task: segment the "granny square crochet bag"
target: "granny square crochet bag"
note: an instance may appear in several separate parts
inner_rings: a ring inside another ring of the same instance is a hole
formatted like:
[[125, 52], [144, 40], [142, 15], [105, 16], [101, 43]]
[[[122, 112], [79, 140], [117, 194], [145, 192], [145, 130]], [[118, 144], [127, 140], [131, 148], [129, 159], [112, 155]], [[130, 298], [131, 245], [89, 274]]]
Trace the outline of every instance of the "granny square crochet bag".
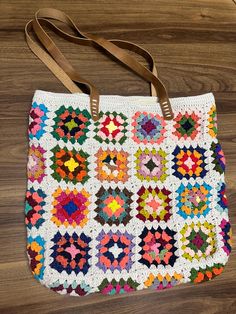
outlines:
[[[94, 35], [82, 33], [70, 18], [62, 12], [54, 9], [40, 9], [26, 27], [26, 40], [31, 50], [40, 58], [71, 93], [55, 93], [37, 90], [34, 95], [29, 120], [28, 188], [26, 193], [25, 218], [27, 229], [27, 251], [31, 270], [36, 279], [49, 288], [62, 294], [81, 296], [96, 292], [110, 295], [149, 288], [164, 289], [186, 282], [199, 283], [213, 278], [221, 273], [228, 259], [231, 249], [231, 232], [225, 192], [225, 158], [217, 137], [216, 107], [214, 97], [211, 93], [197, 96], [170, 99], [164, 86], [157, 74], [155, 64], [151, 55], [141, 47], [129, 42], [118, 40], [109, 41]], [[78, 74], [45, 31], [45, 26], [64, 38], [74, 43], [93, 46], [110, 54], [151, 84], [151, 96], [101, 96], [93, 85]], [[128, 53], [127, 49], [143, 56], [150, 63], [151, 71]], [[75, 36], [54, 25], [53, 20], [60, 21], [73, 29]], [[77, 83], [87, 85], [90, 94], [82, 93]], [[30, 30], [34, 32], [41, 44], [37, 44], [30, 35]]]

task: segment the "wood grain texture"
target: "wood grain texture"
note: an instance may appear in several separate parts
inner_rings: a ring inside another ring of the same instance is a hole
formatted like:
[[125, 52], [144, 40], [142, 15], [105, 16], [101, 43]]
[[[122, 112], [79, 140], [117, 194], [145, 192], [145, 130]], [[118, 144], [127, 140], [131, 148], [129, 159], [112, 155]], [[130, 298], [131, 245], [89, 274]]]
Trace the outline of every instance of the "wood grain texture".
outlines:
[[[82, 298], [62, 297], [38, 284], [29, 271], [25, 250], [26, 242], [26, 233], [24, 223], [24, 195], [26, 187], [27, 131], [27, 117], [34, 90], [39, 89], [60, 92], [67, 92], [64, 88], [35, 56], [29, 50], [24, 40], [24, 25], [39, 7], [54, 7], [65, 11], [80, 24], [82, 30], [100, 35], [106, 38], [116, 38], [133, 41], [144, 46], [154, 55], [158, 64], [159, 73], [168, 88], [171, 97], [195, 95], [211, 91], [214, 92], [217, 102], [219, 126], [219, 135], [227, 160], [227, 170], [226, 177], [228, 185], [227, 195], [229, 199], [230, 217], [234, 231], [236, 227], [236, 60], [236, 4], [230, 0], [180, 0], [143, 0], [127, 1], [129, 0], [55, 1], [11, 1], [1, 0], [0, 33], [1, 38], [0, 57], [1, 114], [0, 119], [0, 193], [1, 197], [0, 228], [0, 313], [78, 313], [82, 314], [113, 313], [145, 314], [150, 313], [166, 314], [174, 312], [179, 314], [192, 313], [236, 313], [236, 254], [234, 249], [223, 274], [211, 282], [198, 285], [185, 284], [163, 292], [143, 291], [121, 296], [108, 297], [97, 294]], [[81, 74], [93, 82], [103, 94], [140, 95], [149, 95], [149, 86], [121, 65], [115, 63], [108, 57], [91, 48], [74, 46], [57, 39], [58, 44]]]

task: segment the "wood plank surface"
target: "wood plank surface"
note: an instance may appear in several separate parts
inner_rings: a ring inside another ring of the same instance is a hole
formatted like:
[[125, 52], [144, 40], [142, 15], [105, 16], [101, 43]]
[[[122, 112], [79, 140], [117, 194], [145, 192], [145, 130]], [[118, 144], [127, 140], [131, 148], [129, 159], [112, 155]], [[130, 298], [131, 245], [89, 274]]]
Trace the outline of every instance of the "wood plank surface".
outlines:
[[[63, 10], [79, 23], [82, 30], [110, 38], [129, 40], [142, 45], [154, 55], [158, 65], [159, 74], [168, 88], [171, 97], [195, 95], [212, 91], [216, 98], [218, 113], [219, 136], [226, 156], [227, 164], [226, 178], [228, 186], [227, 193], [229, 201], [230, 215], [233, 231], [236, 230], [236, 43], [236, 6], [234, 1], [228, 0], [168, 0], [129, 0], [53, 1], [46, 0], [38, 1], [22, 0], [14, 1], [0, 0], [0, 36], [1, 40], [0, 51], [0, 111], [0, 244], [0, 313], [78, 313], [82, 314], [113, 313], [145, 314], [150, 313], [166, 314], [171, 313], [236, 313], [236, 254], [234, 248], [223, 274], [210, 282], [198, 285], [185, 284], [163, 292], [145, 291], [111, 297], [97, 294], [82, 298], [77, 298], [61, 296], [41, 286], [32, 276], [29, 270], [25, 249], [26, 241], [26, 232], [24, 224], [24, 197], [26, 186], [27, 135], [28, 114], [34, 90], [39, 89], [57, 92], [67, 91], [37, 58], [29, 50], [24, 39], [24, 25], [39, 7], [53, 7]], [[103, 94], [138, 95], [149, 95], [149, 85], [102, 53], [87, 47], [79, 47], [56, 38], [56, 41], [70, 61], [79, 69], [81, 75], [92, 81]]]

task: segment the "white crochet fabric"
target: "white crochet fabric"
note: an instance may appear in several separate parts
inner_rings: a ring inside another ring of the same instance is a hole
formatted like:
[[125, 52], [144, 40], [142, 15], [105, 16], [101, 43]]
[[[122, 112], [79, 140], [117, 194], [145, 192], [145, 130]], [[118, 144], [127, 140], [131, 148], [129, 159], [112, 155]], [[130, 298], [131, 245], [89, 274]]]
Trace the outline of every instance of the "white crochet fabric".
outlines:
[[225, 162], [223, 153], [217, 138], [216, 114], [214, 97], [211, 93], [198, 96], [170, 99], [174, 115], [174, 121], [164, 121], [158, 104], [155, 97], [146, 97], [100, 96], [101, 119], [95, 124], [89, 115], [89, 96], [84, 94], [74, 94], [52, 93], [38, 90], [35, 93], [30, 114], [29, 133], [28, 186], [25, 211], [28, 236], [27, 249], [31, 268], [35, 278], [48, 287], [60, 293], [80, 296], [99, 291], [106, 294], [122, 293], [151, 287], [155, 289], [167, 288], [183, 282], [199, 282], [210, 279], [221, 273], [230, 253], [230, 230], [224, 181]]

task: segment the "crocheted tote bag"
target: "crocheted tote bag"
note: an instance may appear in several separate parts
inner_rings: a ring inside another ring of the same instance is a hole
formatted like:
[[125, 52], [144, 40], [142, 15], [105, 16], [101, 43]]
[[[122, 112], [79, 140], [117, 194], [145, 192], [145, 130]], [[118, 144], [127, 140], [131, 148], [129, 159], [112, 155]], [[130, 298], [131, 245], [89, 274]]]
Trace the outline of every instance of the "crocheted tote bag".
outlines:
[[[70, 18], [60, 11], [52, 9], [40, 9], [26, 27], [26, 37], [29, 47], [38, 56], [72, 93], [54, 93], [37, 90], [34, 95], [29, 120], [28, 188], [26, 194], [25, 216], [28, 235], [27, 251], [31, 269], [35, 278], [49, 288], [62, 294], [81, 296], [96, 292], [110, 295], [149, 288], [160, 290], [188, 282], [197, 283], [212, 279], [222, 272], [231, 250], [231, 233], [225, 191], [225, 158], [217, 137], [216, 111], [215, 100], [211, 93], [198, 96], [169, 99], [165, 87], [156, 74], [155, 65], [150, 54], [139, 46], [128, 42], [116, 40], [108, 41], [80, 31]], [[45, 25], [72, 42], [99, 47], [121, 61], [151, 84], [152, 97], [99, 96], [95, 87], [78, 75], [43, 29]], [[129, 49], [145, 57], [151, 64], [151, 71], [140, 63], [124, 49]], [[70, 35], [52, 23], [52, 19], [68, 24], [78, 34]], [[33, 41], [28, 33], [32, 28], [46, 50]], [[91, 89], [89, 95], [82, 93], [75, 82], [83, 83]]]

